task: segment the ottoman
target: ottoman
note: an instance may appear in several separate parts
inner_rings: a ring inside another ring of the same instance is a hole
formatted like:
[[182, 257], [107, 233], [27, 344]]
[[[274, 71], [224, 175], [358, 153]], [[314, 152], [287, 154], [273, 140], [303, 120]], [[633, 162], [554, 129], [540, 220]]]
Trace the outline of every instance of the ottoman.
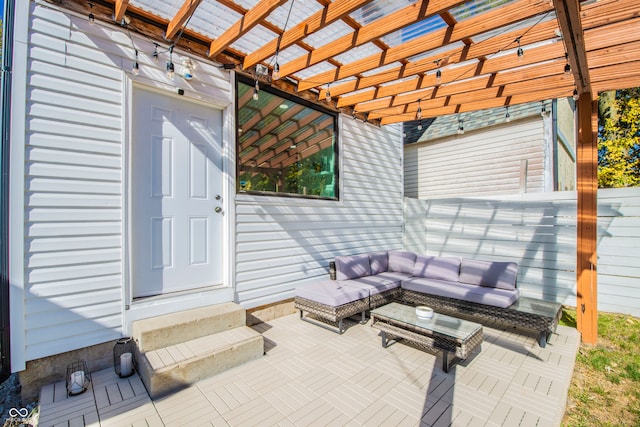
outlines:
[[[296, 309], [300, 309], [300, 319], [321, 326], [342, 334], [344, 330], [343, 319], [359, 313], [362, 315], [362, 323], [365, 323], [365, 313], [369, 308], [369, 290], [343, 284], [339, 281], [323, 280], [296, 288], [294, 304]], [[318, 322], [317, 319], [324, 320], [337, 325], [337, 330], [328, 327], [327, 323]], [[306, 311], [307, 316], [303, 315]]]

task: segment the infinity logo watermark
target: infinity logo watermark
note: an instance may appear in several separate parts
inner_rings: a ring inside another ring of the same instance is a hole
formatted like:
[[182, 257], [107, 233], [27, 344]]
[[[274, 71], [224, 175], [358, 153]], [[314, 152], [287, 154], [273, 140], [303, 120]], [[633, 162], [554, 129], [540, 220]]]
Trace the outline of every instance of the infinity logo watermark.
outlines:
[[9, 410], [9, 416], [12, 418], [25, 418], [28, 416], [28, 412], [27, 408], [21, 408], [19, 409], [14, 407]]

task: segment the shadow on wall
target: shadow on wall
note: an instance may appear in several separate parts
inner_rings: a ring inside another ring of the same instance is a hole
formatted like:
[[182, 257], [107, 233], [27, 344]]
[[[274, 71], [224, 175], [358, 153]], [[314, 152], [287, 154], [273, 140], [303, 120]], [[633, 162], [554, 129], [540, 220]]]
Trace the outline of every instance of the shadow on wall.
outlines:
[[[575, 304], [576, 258], [577, 234], [576, 230], [577, 212], [575, 192], [539, 195], [517, 195], [518, 199], [505, 200], [465, 198], [433, 199], [429, 200], [405, 199], [405, 237], [406, 249], [433, 255], [452, 256], [495, 261], [515, 261], [518, 265], [518, 287], [523, 295], [562, 303]], [[620, 216], [619, 206], [610, 204], [599, 207], [598, 235], [600, 240], [610, 235], [607, 231], [613, 218]]]

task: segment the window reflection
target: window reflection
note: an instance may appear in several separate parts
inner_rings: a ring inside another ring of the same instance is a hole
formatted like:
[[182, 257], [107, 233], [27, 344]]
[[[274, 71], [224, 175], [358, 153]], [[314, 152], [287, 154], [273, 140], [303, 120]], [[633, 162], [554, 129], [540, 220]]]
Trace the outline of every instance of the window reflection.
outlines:
[[254, 99], [254, 84], [239, 78], [237, 85], [237, 136], [238, 192], [264, 194], [277, 193], [283, 195], [290, 195], [336, 199], [338, 195], [337, 190], [337, 151], [336, 114], [321, 109], [303, 100], [295, 100], [290, 96], [283, 93], [269, 91], [261, 87], [258, 98]]

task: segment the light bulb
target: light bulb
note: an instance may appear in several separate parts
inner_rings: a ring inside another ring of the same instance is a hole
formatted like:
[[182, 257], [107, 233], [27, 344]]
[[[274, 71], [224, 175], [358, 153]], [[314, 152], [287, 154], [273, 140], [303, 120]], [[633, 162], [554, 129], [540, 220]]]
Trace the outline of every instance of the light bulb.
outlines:
[[330, 103], [332, 100], [329, 88], [327, 88], [325, 98], [326, 102]]
[[564, 72], [567, 76], [571, 74], [571, 67], [569, 63], [566, 63], [564, 67]]
[[420, 120], [421, 118], [422, 120], [422, 111], [420, 106], [418, 106], [418, 108], [416, 112], [416, 119]]
[[508, 124], [511, 120], [511, 118], [508, 107], [506, 107], [506, 110], [505, 119]]
[[435, 84], [438, 85], [440, 85], [442, 80], [442, 73], [440, 69], [438, 68], [435, 75], [436, 76], [435, 80]]
[[257, 79], [255, 82], [254, 91], [252, 96], [253, 100], [257, 101], [259, 98], [259, 83]]
[[273, 69], [272, 78], [274, 80], [279, 80], [280, 78], [280, 68], [278, 62], [276, 62]]
[[132, 74], [136, 76], [139, 75], [139, 64], [136, 60], [135, 62], [132, 69]]
[[153, 54], [152, 59], [154, 63], [157, 63], [159, 59], [158, 50], [158, 46], [156, 43], [155, 45]]
[[579, 99], [579, 95], [577, 89], [574, 89], [573, 96], [573, 100], [576, 101]]
[[459, 135], [463, 135], [464, 133], [464, 129], [462, 120], [459, 120], [459, 126], [458, 124], [457, 134]]
[[174, 62], [169, 61], [166, 66], [167, 76], [170, 80], [173, 80], [175, 71], [175, 67], [173, 63]]
[[91, 11], [88, 16], [88, 21], [90, 24], [94, 24], [95, 22], [95, 17], [93, 13]]
[[423, 129], [422, 122], [420, 121], [417, 127], [418, 130], [422, 130]]

